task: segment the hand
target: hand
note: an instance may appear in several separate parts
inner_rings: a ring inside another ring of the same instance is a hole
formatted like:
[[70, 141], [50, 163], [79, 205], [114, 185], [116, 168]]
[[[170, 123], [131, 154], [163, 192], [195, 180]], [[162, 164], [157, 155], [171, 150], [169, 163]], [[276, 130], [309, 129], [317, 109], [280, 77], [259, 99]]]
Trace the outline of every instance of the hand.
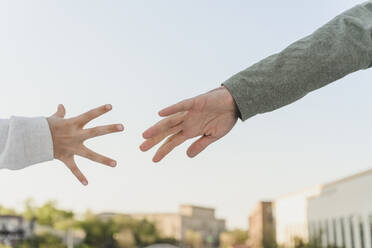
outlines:
[[74, 156], [77, 155], [87, 158], [91, 160], [108, 166], [115, 167], [117, 163], [111, 159], [96, 153], [85, 146], [84, 141], [91, 138], [117, 132], [120, 132], [124, 130], [123, 124], [117, 124], [95, 127], [93, 128], [83, 129], [85, 125], [94, 119], [106, 113], [112, 109], [112, 106], [108, 104], [89, 111], [81, 115], [69, 119], [65, 119], [65, 109], [63, 105], [59, 105], [56, 113], [47, 119], [49, 124], [53, 140], [54, 152], [54, 158], [55, 158], [63, 162], [71, 171], [83, 185], [89, 184], [86, 178], [79, 169], [75, 163]]
[[189, 139], [202, 136], [188, 148], [187, 153], [188, 157], [194, 157], [204, 150], [207, 146], [216, 141], [224, 136], [233, 128], [237, 121], [237, 110], [232, 96], [224, 86], [206, 93], [180, 102], [164, 109], [159, 112], [160, 117], [166, 117], [150, 128], [143, 133], [145, 140], [139, 148], [143, 151], [147, 151], [167, 137], [168, 138], [157, 151], [153, 158], [153, 162], [158, 162], [162, 159], [177, 146]]

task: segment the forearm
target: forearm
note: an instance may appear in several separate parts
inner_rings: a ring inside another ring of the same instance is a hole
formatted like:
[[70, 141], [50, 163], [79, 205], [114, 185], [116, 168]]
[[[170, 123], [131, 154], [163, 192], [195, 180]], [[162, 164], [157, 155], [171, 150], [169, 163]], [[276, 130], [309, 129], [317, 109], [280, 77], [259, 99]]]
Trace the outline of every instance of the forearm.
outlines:
[[368, 1], [343, 13], [310, 35], [294, 43], [279, 53], [265, 59], [228, 79], [224, 84], [233, 96], [243, 120], [260, 113], [271, 111], [296, 101], [310, 92], [337, 80], [353, 72], [371, 67], [372, 63], [372, 1]]
[[0, 168], [5, 168], [15, 170], [24, 168], [30, 165], [54, 159], [53, 158], [53, 143], [48, 123], [46, 119], [42, 117], [33, 118], [13, 117], [10, 119], [4, 120], [0, 120]]

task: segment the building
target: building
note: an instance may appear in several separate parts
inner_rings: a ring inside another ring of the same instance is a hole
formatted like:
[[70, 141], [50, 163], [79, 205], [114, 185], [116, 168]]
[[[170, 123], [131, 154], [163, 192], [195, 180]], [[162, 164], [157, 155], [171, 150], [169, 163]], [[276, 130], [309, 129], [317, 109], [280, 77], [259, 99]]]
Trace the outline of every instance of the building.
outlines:
[[286, 247], [294, 247], [294, 238], [298, 238], [306, 242], [311, 242], [315, 243], [320, 247], [332, 246], [350, 248], [372, 248], [372, 169], [336, 181], [313, 187], [303, 191], [278, 198], [275, 202], [276, 238], [277, 243]]
[[340, 180], [323, 185], [320, 194], [315, 197], [308, 198], [308, 212], [310, 237], [314, 242], [318, 242], [322, 247], [331, 246], [350, 248], [372, 248], [372, 169]]
[[225, 220], [215, 218], [215, 209], [189, 205], [181, 205], [178, 213], [164, 213], [142, 214], [132, 214], [131, 217], [138, 219], [146, 219], [155, 223], [162, 236], [175, 238], [183, 243], [193, 242], [198, 243], [203, 247], [214, 247], [218, 244], [220, 233], [225, 231]]
[[287, 247], [294, 247], [294, 238], [300, 238], [307, 243], [309, 239], [308, 230], [308, 215], [307, 211], [308, 207], [308, 198], [319, 194], [322, 186], [316, 186], [301, 191], [296, 193], [293, 193], [277, 198], [274, 203], [274, 211], [276, 230], [276, 242], [280, 245]]
[[[180, 205], [178, 213], [141, 213], [129, 214], [130, 217], [137, 219], [145, 219], [151, 222], [154, 222], [162, 237], [167, 238], [174, 238], [184, 244], [192, 243], [194, 247], [217, 247], [220, 234], [225, 231], [225, 220], [216, 218], [215, 214], [215, 210], [216, 209], [190, 205]], [[99, 216], [104, 219], [106, 219], [116, 215], [111, 213], [104, 213]]]
[[15, 245], [20, 241], [31, 236], [33, 234], [33, 230], [34, 222], [29, 222], [24, 220], [23, 218], [19, 216], [7, 215], [1, 215], [0, 218], [0, 243], [6, 245]]
[[140, 220], [145, 219], [156, 224], [156, 226], [162, 237], [167, 238], [174, 238], [177, 240], [182, 240], [183, 238], [182, 225], [181, 215], [178, 213], [139, 213], [135, 214], [130, 214], [130, 217]]
[[275, 243], [275, 223], [273, 213], [273, 202], [259, 202], [252, 211], [249, 218], [249, 247], [254, 248], [265, 248], [274, 247]]

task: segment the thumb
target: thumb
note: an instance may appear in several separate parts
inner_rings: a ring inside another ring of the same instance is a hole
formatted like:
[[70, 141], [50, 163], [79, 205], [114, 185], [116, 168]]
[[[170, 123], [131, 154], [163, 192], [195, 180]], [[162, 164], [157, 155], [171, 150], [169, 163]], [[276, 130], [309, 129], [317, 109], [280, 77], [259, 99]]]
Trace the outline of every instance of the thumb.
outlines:
[[57, 111], [53, 116], [55, 117], [64, 118], [66, 113], [65, 108], [63, 104], [59, 104], [57, 110]]

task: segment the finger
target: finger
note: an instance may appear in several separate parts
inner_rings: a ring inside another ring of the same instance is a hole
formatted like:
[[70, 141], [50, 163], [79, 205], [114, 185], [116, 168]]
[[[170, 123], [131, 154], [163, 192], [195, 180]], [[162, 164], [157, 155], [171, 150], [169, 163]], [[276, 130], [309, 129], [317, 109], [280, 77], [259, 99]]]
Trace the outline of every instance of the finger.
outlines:
[[88, 182], [86, 178], [77, 166], [74, 160], [75, 159], [71, 159], [65, 162], [65, 163], [70, 170], [83, 185], [88, 185]]
[[52, 116], [55, 117], [64, 118], [65, 116], [65, 112], [66, 114], [65, 108], [63, 104], [59, 104], [57, 108], [57, 110], [55, 114]]
[[197, 155], [201, 152], [208, 146], [217, 140], [219, 139], [208, 136], [203, 136], [196, 141], [189, 147], [187, 151], [187, 155], [191, 158], [195, 157]]
[[186, 111], [192, 108], [193, 100], [191, 99], [187, 99], [175, 104], [170, 106], [160, 111], [159, 114], [162, 117], [168, 116], [182, 111]]
[[153, 126], [146, 130], [143, 134], [143, 138], [147, 139], [152, 138], [164, 132], [169, 132], [167, 131], [175, 126], [180, 124], [183, 120], [185, 116], [184, 114], [180, 113], [166, 118], [160, 121]]
[[83, 130], [83, 138], [84, 140], [100, 136], [106, 135], [111, 133], [120, 132], [124, 130], [124, 126], [121, 124], [111, 124], [113, 125], [97, 126], [99, 127], [90, 128]]
[[158, 162], [160, 161], [169, 153], [176, 147], [181, 144], [188, 139], [183, 135], [182, 131], [169, 137], [165, 142], [158, 150], [155, 155], [153, 159], [153, 162]]
[[106, 113], [112, 109], [112, 105], [108, 104], [107, 104], [91, 110], [74, 118], [75, 119], [78, 121], [79, 125], [84, 126], [91, 121], [96, 118]]
[[77, 152], [77, 155], [84, 157], [95, 162], [97, 162], [111, 167], [115, 167], [117, 164], [117, 162], [116, 161], [112, 159], [97, 153], [84, 146]]
[[173, 134], [180, 132], [182, 130], [182, 126], [180, 124], [170, 129], [166, 132], [164, 132], [159, 135], [152, 138], [148, 139], [142, 143], [140, 147], [141, 151], [147, 151], [159, 143], [165, 138], [170, 135]]

